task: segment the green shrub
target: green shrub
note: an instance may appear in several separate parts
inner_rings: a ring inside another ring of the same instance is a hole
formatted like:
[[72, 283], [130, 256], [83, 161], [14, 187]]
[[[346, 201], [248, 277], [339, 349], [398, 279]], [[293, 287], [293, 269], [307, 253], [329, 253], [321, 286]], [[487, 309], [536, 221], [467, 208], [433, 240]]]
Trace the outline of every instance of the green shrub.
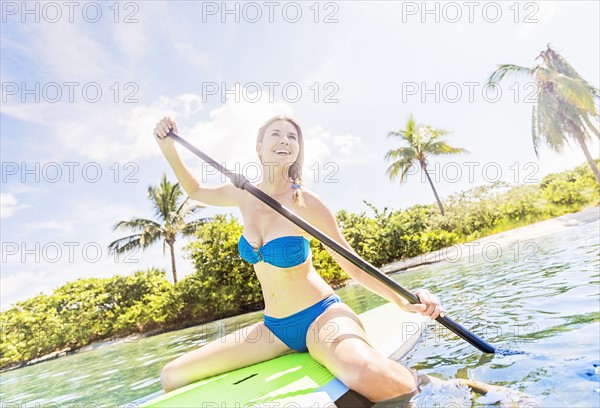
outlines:
[[178, 289], [183, 298], [185, 306], [191, 318], [216, 319], [246, 311], [259, 309], [265, 307], [258, 279], [255, 274], [252, 266], [240, 258], [237, 247], [239, 238], [244, 228], [231, 216], [217, 215], [212, 222], [203, 225], [197, 230], [196, 241], [185, 246], [195, 267], [195, 272], [185, 277], [181, 282]]
[[580, 206], [594, 201], [598, 202], [600, 194], [600, 189], [588, 165], [584, 164], [574, 169], [555, 174], [550, 174], [544, 177], [540, 184], [543, 195], [547, 201], [558, 206]]

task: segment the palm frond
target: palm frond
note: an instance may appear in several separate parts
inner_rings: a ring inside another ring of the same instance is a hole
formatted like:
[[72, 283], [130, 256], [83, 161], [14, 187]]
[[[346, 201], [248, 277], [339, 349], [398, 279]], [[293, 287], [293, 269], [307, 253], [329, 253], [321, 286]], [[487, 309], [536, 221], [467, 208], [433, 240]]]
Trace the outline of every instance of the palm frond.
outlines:
[[429, 125], [426, 125], [418, 129], [423, 136], [427, 143], [434, 141], [444, 136], [451, 134], [453, 132], [449, 129], [436, 129]]
[[141, 248], [140, 240], [141, 234], [136, 234], [118, 239], [112, 242], [108, 246], [108, 251], [110, 255], [115, 253], [120, 254], [130, 251], [136, 250]]
[[450, 145], [443, 141], [438, 141], [429, 145], [427, 151], [428, 149], [429, 154], [434, 155], [447, 155], [452, 154], [471, 153], [467, 149], [455, 147], [450, 146]]
[[187, 236], [194, 236], [199, 227], [200, 227], [205, 224], [212, 221], [212, 217], [205, 217], [207, 218], [203, 218], [199, 219], [186, 223], [184, 227], [181, 230], [182, 235]]
[[388, 151], [385, 155], [384, 158], [386, 161], [392, 159], [394, 160], [408, 158], [412, 158], [416, 156], [416, 151], [411, 147], [402, 147]]
[[416, 123], [412, 114], [410, 115], [405, 128], [401, 130], [388, 132], [387, 137], [399, 137], [407, 141], [409, 145], [413, 143], [413, 139], [414, 139], [417, 128]]
[[582, 118], [587, 128], [588, 129], [593, 133], [600, 139], [600, 135], [599, 131], [589, 119], [588, 115], [582, 115]]
[[542, 56], [546, 65], [553, 70], [557, 72], [568, 76], [572, 78], [581, 78], [577, 72], [562, 56], [562, 55], [550, 47], [549, 43], [546, 51], [542, 52]]
[[537, 102], [532, 109], [532, 139], [534, 150], [536, 157], [539, 157], [539, 147], [540, 141], [542, 137], [540, 130], [539, 121], [540, 120], [538, 115]]
[[176, 211], [178, 200], [183, 194], [179, 185], [179, 183], [171, 184], [164, 174], [158, 186], [149, 186], [147, 192], [148, 197], [152, 202], [155, 208], [155, 215], [167, 224], [171, 224], [171, 219]]
[[600, 99], [600, 93], [599, 89], [594, 87], [591, 85], [590, 84], [589, 89], [590, 91], [594, 97], [594, 98], [599, 99]]
[[156, 217], [165, 222], [167, 217], [168, 212], [166, 208], [164, 196], [162, 189], [158, 187], [149, 186], [147, 192], [147, 196], [154, 206], [155, 212], [154, 212]]
[[495, 88], [496, 85], [506, 77], [509, 75], [516, 76], [527, 76], [531, 77], [533, 70], [528, 68], [516, 65], [510, 64], [500, 64], [496, 69], [488, 78], [486, 82], [489, 87]]
[[561, 120], [560, 110], [558, 107], [558, 103], [550, 91], [542, 89], [539, 96], [537, 109], [539, 117], [538, 125], [540, 126], [541, 135], [548, 147], [557, 152], [562, 150], [566, 141], [564, 136], [565, 132], [564, 126]]
[[394, 180], [394, 179], [399, 177], [401, 184], [405, 182], [407, 177], [406, 177], [408, 172], [413, 165], [414, 161], [405, 159], [404, 160], [400, 160], [393, 163], [386, 169], [386, 174], [389, 176], [390, 180]]
[[593, 94], [589, 92], [589, 84], [582, 80], [569, 77], [562, 74], [557, 74], [552, 78], [555, 85], [554, 90], [557, 96], [564, 100], [565, 102], [574, 106], [583, 112], [591, 113], [595, 112], [595, 106]]
[[183, 201], [179, 207], [176, 212], [183, 218], [188, 215], [192, 214], [198, 211], [198, 210], [206, 208], [206, 206], [200, 203], [191, 203], [191, 199], [188, 195], [184, 201]]
[[176, 183], [176, 184], [171, 186], [168, 197], [169, 209], [172, 212], [176, 212], [175, 208], [176, 208], [178, 200], [183, 194], [183, 193], [179, 184], [180, 183]]
[[158, 223], [152, 220], [140, 218], [135, 218], [128, 221], [121, 221], [113, 226], [113, 231], [119, 230], [126, 231], [140, 232], [146, 228], [155, 228], [159, 229], [162, 227]]
[[408, 120], [406, 125], [405, 132], [406, 136], [410, 139], [407, 140], [412, 140], [412, 138], [416, 132], [417, 128], [417, 124], [412, 113], [411, 113]]

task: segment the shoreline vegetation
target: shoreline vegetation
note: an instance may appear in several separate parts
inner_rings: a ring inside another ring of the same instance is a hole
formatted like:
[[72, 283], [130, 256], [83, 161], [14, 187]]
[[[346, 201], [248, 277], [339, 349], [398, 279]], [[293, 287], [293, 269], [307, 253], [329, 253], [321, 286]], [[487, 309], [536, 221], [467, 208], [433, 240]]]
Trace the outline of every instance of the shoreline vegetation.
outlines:
[[[59, 287], [50, 295], [44, 294], [13, 304], [10, 309], [0, 313], [0, 372], [19, 368], [62, 356], [97, 348], [111, 343], [131, 340], [194, 326], [237, 315], [265, 309], [259, 283], [250, 265], [242, 260], [237, 251], [237, 241], [244, 227], [229, 214], [219, 215], [197, 227], [194, 241], [185, 247], [186, 258], [192, 260], [195, 271], [174, 284], [167, 279], [167, 271], [151, 267], [146, 270], [138, 270], [127, 276], [116, 275], [110, 278], [82, 278]], [[355, 214], [342, 210], [337, 213], [338, 224], [349, 243], [361, 257], [387, 274], [442, 260], [438, 253], [444, 249], [484, 238], [489, 242], [497, 234], [600, 205], [600, 187], [587, 163], [570, 170], [545, 176], [538, 184], [512, 185], [501, 183], [478, 187], [452, 195], [444, 200], [445, 215], [441, 214], [436, 204], [416, 205], [403, 210], [378, 209], [363, 199], [374, 215]], [[317, 240], [313, 239], [310, 244], [315, 268], [334, 290], [353, 283]]]

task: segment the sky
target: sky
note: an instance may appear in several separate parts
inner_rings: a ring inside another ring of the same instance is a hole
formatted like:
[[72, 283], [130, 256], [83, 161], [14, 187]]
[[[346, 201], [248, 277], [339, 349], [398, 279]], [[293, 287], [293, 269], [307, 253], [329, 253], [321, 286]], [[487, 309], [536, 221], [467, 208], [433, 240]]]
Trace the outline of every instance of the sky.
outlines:
[[[531, 140], [531, 114], [536, 86], [530, 77], [509, 77], [495, 93], [484, 84], [499, 63], [534, 67], [538, 55], [550, 43], [591, 85], [599, 86], [599, 3], [594, 1], [477, 2], [211, 2], [179, 1], [81, 2], [0, 2], [1, 7], [0, 72], [2, 95], [0, 121], [2, 174], [1, 195], [1, 309], [79, 278], [126, 275], [153, 267], [165, 269], [170, 279], [170, 258], [159, 243], [142, 252], [116, 257], [108, 254], [107, 245], [127, 233], [112, 230], [116, 222], [133, 218], [154, 218], [153, 209], [145, 193], [165, 175], [174, 183], [176, 178], [151, 134], [156, 122], [167, 115], [178, 123], [179, 134], [215, 160], [246, 176], [255, 186], [260, 180], [254, 146], [258, 128], [271, 116], [285, 114], [299, 121], [305, 138], [304, 184], [321, 196], [330, 209], [373, 215], [364, 200], [380, 208], [402, 209], [418, 203], [429, 204], [435, 199], [424, 177], [416, 171], [403, 184], [386, 176], [385, 153], [401, 144], [388, 133], [403, 129], [411, 113], [419, 124], [449, 130], [448, 143], [468, 150], [469, 154], [431, 159], [432, 176], [441, 197], [499, 180], [515, 184], [539, 182], [544, 175], [581, 165], [586, 160], [577, 145], [557, 154], [544, 147], [536, 157]], [[227, 182], [193, 154], [178, 145], [179, 154], [201, 182], [214, 186]], [[175, 245], [179, 278], [194, 271], [182, 248], [190, 240], [180, 238]], [[240, 212], [234, 207], [205, 207], [197, 217], [230, 214], [243, 223]], [[598, 144], [593, 144], [591, 153], [598, 158]]]

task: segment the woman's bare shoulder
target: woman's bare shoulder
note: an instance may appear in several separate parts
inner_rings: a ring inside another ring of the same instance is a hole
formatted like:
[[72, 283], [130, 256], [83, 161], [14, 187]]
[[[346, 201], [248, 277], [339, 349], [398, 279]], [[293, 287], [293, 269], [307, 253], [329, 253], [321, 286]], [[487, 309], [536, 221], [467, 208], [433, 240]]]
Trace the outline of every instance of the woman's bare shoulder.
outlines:
[[303, 210], [312, 215], [316, 216], [331, 213], [331, 212], [324, 199], [316, 192], [303, 187], [302, 191], [304, 202], [306, 206]]
[[309, 189], [304, 186], [302, 186], [302, 197], [308, 209], [310, 204], [317, 204], [321, 202], [321, 198], [319, 194], [318, 194], [314, 191]]

